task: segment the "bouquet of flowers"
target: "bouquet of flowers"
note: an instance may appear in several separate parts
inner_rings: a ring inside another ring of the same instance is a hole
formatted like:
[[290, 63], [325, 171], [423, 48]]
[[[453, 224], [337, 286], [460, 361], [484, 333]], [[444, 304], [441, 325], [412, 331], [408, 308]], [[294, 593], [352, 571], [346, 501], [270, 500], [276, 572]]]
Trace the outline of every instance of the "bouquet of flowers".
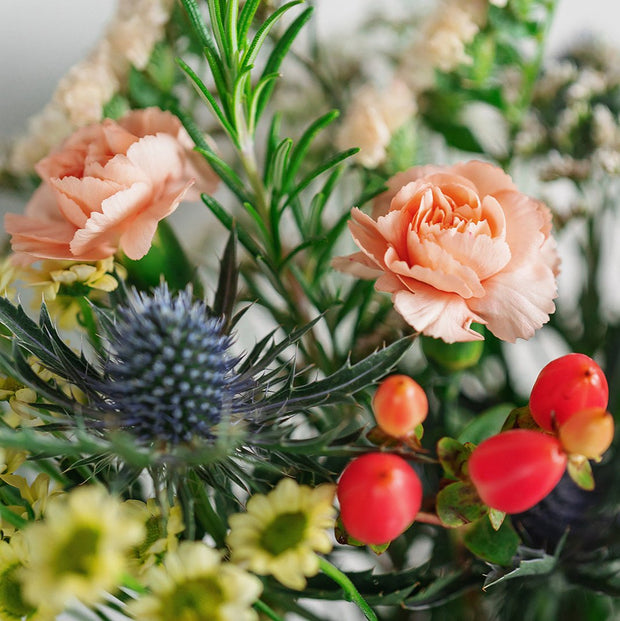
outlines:
[[64, 77], [50, 102], [5, 154], [0, 180], [5, 188], [24, 193], [25, 210], [5, 215], [7, 242], [0, 272], [0, 615], [2, 621], [57, 619], [275, 621], [345, 619], [494, 619], [609, 618], [620, 595], [620, 531], [613, 413], [619, 410], [620, 324], [613, 269], [616, 186], [620, 165], [620, 77], [615, 51], [586, 40], [547, 64], [542, 54], [555, 0], [441, 0], [424, 10], [402, 3], [358, 28], [354, 53], [316, 34], [312, 3], [247, 0], [119, 0], [117, 13], [92, 53]]

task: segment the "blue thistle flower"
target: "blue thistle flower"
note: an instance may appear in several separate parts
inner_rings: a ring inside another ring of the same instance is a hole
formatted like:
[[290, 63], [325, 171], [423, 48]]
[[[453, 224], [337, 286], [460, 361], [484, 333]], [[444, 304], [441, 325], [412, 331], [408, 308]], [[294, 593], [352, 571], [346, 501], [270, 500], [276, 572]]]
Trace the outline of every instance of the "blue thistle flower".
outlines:
[[164, 283], [150, 295], [136, 292], [129, 295], [128, 303], [115, 310], [116, 322], [106, 325], [107, 355], [103, 362], [103, 378], [95, 388], [102, 401], [97, 405], [105, 412], [114, 414], [113, 423], [129, 431], [141, 442], [164, 442], [170, 445], [190, 442], [195, 438], [213, 438], [213, 427], [234, 410], [237, 402], [247, 383], [233, 372], [238, 359], [231, 355], [232, 337], [222, 333], [222, 320], [211, 315], [205, 303], [193, 300], [190, 287], [173, 296]]

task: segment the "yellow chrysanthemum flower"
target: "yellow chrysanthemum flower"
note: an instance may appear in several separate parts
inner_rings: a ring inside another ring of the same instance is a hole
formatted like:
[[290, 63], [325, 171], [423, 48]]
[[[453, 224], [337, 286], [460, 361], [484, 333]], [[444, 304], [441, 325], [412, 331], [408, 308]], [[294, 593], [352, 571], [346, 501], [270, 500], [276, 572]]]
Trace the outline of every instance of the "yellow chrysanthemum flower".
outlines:
[[12, 474], [25, 462], [28, 456], [28, 452], [19, 450], [6, 448], [0, 448], [0, 474]]
[[136, 500], [129, 500], [124, 503], [145, 525], [146, 533], [144, 540], [132, 549], [138, 565], [138, 573], [142, 573], [150, 567], [158, 562], [165, 553], [175, 551], [178, 545], [177, 535], [185, 529], [180, 505], [173, 505], [168, 511], [164, 520], [161, 508], [154, 498], [149, 498], [146, 503]]
[[230, 563], [223, 562], [219, 553], [198, 542], [182, 542], [176, 552], [171, 552], [166, 556], [163, 565], [153, 567], [146, 573], [146, 582], [152, 593], [129, 604], [128, 611], [134, 618], [143, 621], [203, 621], [207, 619], [211, 621], [258, 621], [258, 616], [251, 606], [258, 598], [262, 591], [262, 585], [259, 579]]
[[36, 410], [30, 405], [37, 401], [37, 396], [36, 392], [13, 379], [9, 377], [0, 376], [0, 401], [7, 403], [9, 407], [5, 409], [2, 415], [3, 421], [11, 427], [15, 428], [22, 425], [29, 426], [37, 425], [41, 423]]
[[27, 550], [23, 544], [23, 540], [18, 534], [11, 538], [10, 543], [6, 541], [0, 541], [0, 620], [5, 621], [20, 621], [24, 619], [34, 621], [38, 618], [37, 609], [24, 598], [20, 575], [22, 569], [27, 561]]
[[74, 599], [90, 604], [100, 600], [105, 591], [114, 590], [118, 585], [118, 581], [128, 565], [127, 555], [130, 548], [140, 542], [144, 536], [144, 527], [118, 499], [110, 495], [100, 486], [84, 486], [49, 501], [44, 520], [33, 524], [24, 529], [23, 534], [30, 553], [29, 565], [21, 573], [25, 598], [34, 605], [50, 610], [61, 611]]
[[246, 513], [231, 515], [229, 522], [231, 529], [227, 539], [231, 552], [232, 561], [260, 575], [271, 574], [284, 585], [293, 589], [302, 590], [306, 585], [306, 577], [316, 575], [319, 570], [319, 561], [316, 552], [327, 553], [332, 549], [332, 541], [328, 533], [334, 526], [336, 513], [333, 503], [336, 485], [324, 484], [314, 488], [298, 484], [291, 479], [285, 478], [268, 495], [256, 494], [248, 501]]
[[45, 260], [21, 269], [19, 277], [30, 287], [40, 294], [34, 298], [37, 305], [43, 299], [60, 327], [67, 329], [73, 329], [77, 324], [77, 316], [81, 309], [79, 301], [80, 296], [87, 296], [93, 300], [102, 293], [114, 291], [118, 286], [118, 282], [112, 272], [125, 274], [124, 268], [114, 262], [113, 256], [102, 260], [91, 263], [87, 263], [63, 260]]

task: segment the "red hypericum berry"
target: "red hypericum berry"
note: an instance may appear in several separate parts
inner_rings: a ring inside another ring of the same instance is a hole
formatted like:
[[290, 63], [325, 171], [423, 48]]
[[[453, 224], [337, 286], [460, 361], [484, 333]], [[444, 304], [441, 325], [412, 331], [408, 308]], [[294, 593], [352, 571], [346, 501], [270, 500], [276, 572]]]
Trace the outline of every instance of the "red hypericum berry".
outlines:
[[550, 493], [562, 477], [567, 465], [567, 456], [556, 437], [533, 430], [516, 429], [500, 433], [485, 440], [473, 450], [468, 463], [469, 475], [482, 501], [490, 507], [508, 513], [519, 513], [532, 507]]
[[373, 412], [378, 425], [384, 432], [393, 437], [400, 438], [411, 435], [417, 426], [424, 421], [428, 413], [428, 402], [425, 392], [417, 382], [407, 375], [393, 375], [388, 377], [379, 384], [372, 401]]
[[391, 541], [405, 531], [413, 521], [420, 508], [422, 499], [422, 485], [416, 473], [404, 459], [388, 453], [370, 453], [352, 460], [343, 472], [337, 486], [337, 495], [339, 502], [342, 522], [347, 532], [354, 538], [363, 543], [373, 545], [381, 545]]
[[542, 369], [532, 389], [529, 406], [533, 419], [546, 431], [555, 431], [575, 413], [591, 407], [606, 409], [608, 401], [608, 385], [605, 375], [597, 363], [586, 355], [576, 353], [572, 353], [553, 360]]
[[558, 436], [563, 449], [568, 453], [582, 455], [589, 459], [599, 460], [612, 443], [614, 434], [614, 421], [612, 415], [603, 408], [589, 408], [573, 414], [559, 429]]

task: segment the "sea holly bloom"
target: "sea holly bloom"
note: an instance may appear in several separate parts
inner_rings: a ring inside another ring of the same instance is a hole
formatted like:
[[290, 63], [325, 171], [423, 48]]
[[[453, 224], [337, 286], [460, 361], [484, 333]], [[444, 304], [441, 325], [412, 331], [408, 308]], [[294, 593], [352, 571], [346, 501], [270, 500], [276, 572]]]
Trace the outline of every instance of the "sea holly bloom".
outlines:
[[316, 552], [327, 553], [333, 548], [328, 532], [334, 528], [336, 511], [333, 506], [335, 486], [331, 484], [322, 484], [315, 488], [299, 484], [286, 477], [269, 494], [255, 494], [247, 503], [246, 512], [231, 516], [229, 522], [231, 529], [227, 539], [231, 552], [232, 561], [260, 575], [270, 574], [287, 587], [302, 591], [306, 584], [306, 577], [316, 575], [320, 569]]
[[205, 619], [216, 619], [220, 621], [258, 621], [258, 614], [251, 608], [262, 592], [262, 585], [259, 579], [231, 563], [222, 562], [221, 555], [200, 542], [191, 542], [187, 541], [180, 544], [178, 550], [167, 554], [162, 565], [152, 567], [147, 573], [145, 579], [147, 586], [151, 588], [151, 593], [129, 604], [128, 611], [132, 617], [141, 621], [169, 621], [176, 619], [186, 621], [201, 621]]
[[203, 191], [212, 192], [218, 183], [212, 171], [203, 163], [201, 168], [191, 151], [193, 144], [176, 117], [155, 107], [144, 110], [133, 111], [117, 121], [109, 119], [80, 129], [63, 144], [61, 148], [39, 162], [35, 168], [43, 182], [33, 195], [23, 215], [6, 214], [5, 229], [12, 237], [11, 241], [17, 263], [28, 264], [40, 258], [87, 261], [95, 261], [108, 258], [120, 249], [131, 259], [140, 259], [148, 252], [159, 221], [171, 214], [185, 197], [195, 180]]
[[100, 600], [104, 592], [115, 589], [128, 564], [127, 555], [131, 547], [138, 544], [144, 538], [144, 526], [116, 499], [99, 486], [84, 486], [51, 500], [47, 508], [44, 520], [30, 525], [22, 531], [29, 553], [29, 564], [21, 573], [25, 598], [34, 605], [53, 611], [61, 611], [72, 601], [76, 599], [88, 605]]
[[412, 327], [419, 332], [448, 342], [480, 340], [484, 336], [470, 327], [473, 322], [483, 324], [498, 338], [511, 342], [519, 338], [530, 338], [549, 318], [555, 307], [553, 301], [557, 292], [555, 277], [558, 265], [554, 239], [550, 236], [551, 218], [549, 210], [541, 203], [520, 193], [509, 177], [498, 167], [477, 160], [448, 167], [432, 166], [416, 167], [395, 176], [388, 182], [389, 190], [378, 199], [373, 218], [354, 207], [349, 225], [354, 241], [362, 251], [334, 260], [336, 268], [362, 278], [376, 278], [376, 290], [391, 293], [395, 308]]
[[134, 293], [126, 304], [117, 309], [116, 322], [107, 326], [105, 334], [109, 355], [103, 363], [103, 378], [90, 386], [96, 393], [94, 399], [98, 408], [107, 413], [111, 425], [131, 430], [132, 435], [144, 443], [156, 442], [173, 446], [200, 438], [212, 437], [214, 428], [226, 413], [234, 413], [248, 384], [233, 372], [238, 359], [230, 354], [233, 338], [223, 333], [221, 320], [210, 315], [204, 302], [193, 302], [191, 290], [187, 289], [177, 295], [171, 294], [167, 287], [161, 286], [151, 295]]

